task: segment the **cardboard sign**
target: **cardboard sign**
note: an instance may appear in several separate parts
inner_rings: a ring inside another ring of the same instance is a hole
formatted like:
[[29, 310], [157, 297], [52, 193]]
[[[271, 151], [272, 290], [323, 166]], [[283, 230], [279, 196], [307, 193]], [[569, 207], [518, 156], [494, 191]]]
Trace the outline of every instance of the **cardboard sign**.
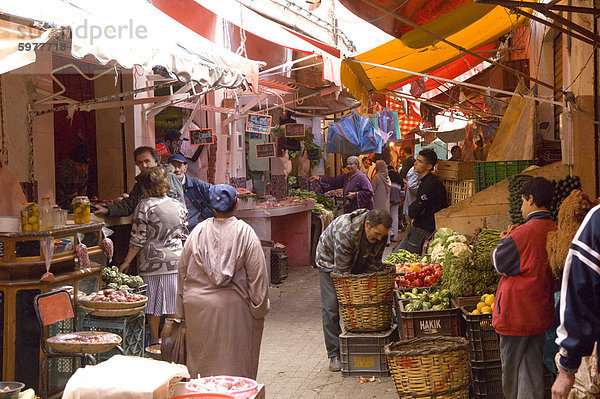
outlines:
[[271, 121], [272, 117], [270, 115], [266, 115], [249, 113], [247, 115], [245, 131], [263, 134], [270, 134]]
[[305, 135], [305, 125], [301, 123], [289, 123], [291, 124], [286, 124], [284, 125], [285, 131], [285, 137], [304, 137]]
[[320, 159], [319, 154], [319, 149], [317, 148], [311, 147], [307, 149], [307, 155], [308, 159], [312, 161], [316, 161]]
[[268, 158], [275, 157], [275, 143], [266, 143], [262, 144], [256, 144], [256, 157], [257, 159], [264, 158]]
[[214, 143], [214, 139], [213, 132], [212, 128], [206, 128], [202, 129], [193, 129], [189, 130], [189, 135], [190, 145], [206, 145]]

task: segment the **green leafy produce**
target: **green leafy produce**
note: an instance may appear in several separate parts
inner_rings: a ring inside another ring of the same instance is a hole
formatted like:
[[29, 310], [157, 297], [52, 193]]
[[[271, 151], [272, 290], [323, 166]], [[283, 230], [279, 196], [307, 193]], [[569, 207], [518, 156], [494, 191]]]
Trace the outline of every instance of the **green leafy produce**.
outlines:
[[401, 249], [396, 252], [390, 254], [384, 261], [385, 263], [396, 264], [408, 263], [412, 262], [416, 262], [420, 260], [420, 255], [412, 253], [404, 249]]
[[113, 266], [111, 267], [107, 267], [102, 270], [102, 289], [108, 288], [117, 289], [126, 289], [130, 291], [134, 288], [138, 288], [144, 284], [143, 279], [139, 276], [133, 276], [125, 274], [120, 272], [117, 266]]
[[450, 291], [446, 289], [434, 291], [430, 290], [424, 290], [420, 291], [415, 288], [411, 292], [407, 292], [401, 295], [406, 295], [406, 297], [401, 296], [401, 299], [408, 299], [411, 301], [404, 305], [404, 310], [409, 312], [416, 311], [441, 310], [450, 308]]
[[521, 225], [525, 223], [521, 212], [521, 208], [522, 202], [520, 193], [522, 188], [525, 183], [533, 179], [533, 177], [528, 175], [519, 174], [508, 177], [509, 185], [509, 204], [511, 220], [513, 224]]

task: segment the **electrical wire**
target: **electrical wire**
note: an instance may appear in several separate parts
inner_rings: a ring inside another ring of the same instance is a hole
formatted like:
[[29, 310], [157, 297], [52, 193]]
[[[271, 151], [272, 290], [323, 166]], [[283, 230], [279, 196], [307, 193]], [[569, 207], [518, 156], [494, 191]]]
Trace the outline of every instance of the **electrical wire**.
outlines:
[[568, 90], [575, 82], [581, 75], [586, 68], [588, 64], [589, 63], [598, 47], [599, 46], [594, 46], [588, 59], [577, 75], [572, 81], [571, 83], [564, 88], [564, 91]]

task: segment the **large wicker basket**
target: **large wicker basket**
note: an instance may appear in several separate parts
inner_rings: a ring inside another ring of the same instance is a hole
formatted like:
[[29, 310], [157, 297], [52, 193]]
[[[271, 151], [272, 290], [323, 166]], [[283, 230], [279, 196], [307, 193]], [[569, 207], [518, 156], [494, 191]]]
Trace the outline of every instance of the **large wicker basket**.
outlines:
[[372, 332], [390, 329], [391, 323], [393, 300], [393, 290], [395, 275], [395, 267], [388, 267], [379, 272], [360, 274], [340, 273], [332, 272], [331, 276], [333, 280], [345, 328], [348, 332]]
[[429, 398], [442, 399], [469, 399], [469, 383], [470, 379], [468, 357], [468, 341], [461, 337], [435, 336], [437, 337], [421, 337], [389, 344], [384, 348], [391, 374], [394, 380], [399, 397], [403, 399]]

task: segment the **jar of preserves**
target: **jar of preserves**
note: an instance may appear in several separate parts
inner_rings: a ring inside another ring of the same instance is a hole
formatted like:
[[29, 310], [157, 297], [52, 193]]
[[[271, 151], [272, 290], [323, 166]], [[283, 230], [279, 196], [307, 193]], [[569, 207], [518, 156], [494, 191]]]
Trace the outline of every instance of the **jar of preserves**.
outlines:
[[78, 196], [73, 199], [72, 203], [74, 218], [74, 224], [84, 224], [90, 222], [90, 202], [87, 196]]
[[33, 202], [29, 202], [22, 205], [21, 212], [21, 232], [28, 232], [39, 231], [40, 226], [39, 221], [39, 212], [37, 203]]

